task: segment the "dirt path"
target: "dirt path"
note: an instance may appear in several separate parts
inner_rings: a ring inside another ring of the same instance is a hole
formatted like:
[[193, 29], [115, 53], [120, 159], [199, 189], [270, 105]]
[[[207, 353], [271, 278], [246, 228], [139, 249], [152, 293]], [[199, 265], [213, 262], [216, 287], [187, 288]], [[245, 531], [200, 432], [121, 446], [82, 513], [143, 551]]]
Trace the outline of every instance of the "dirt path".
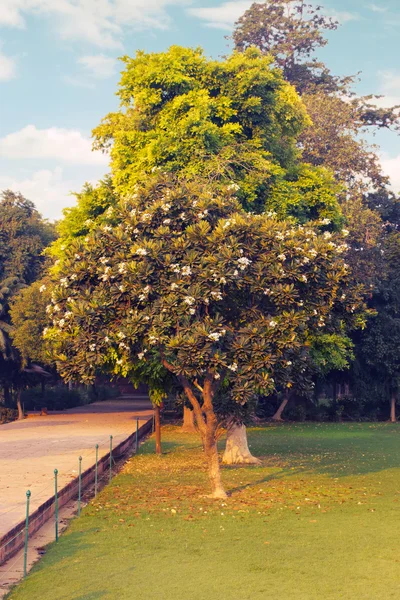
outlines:
[[26, 490], [31, 490], [31, 513], [54, 493], [54, 468], [58, 469], [59, 490], [76, 476], [78, 469], [78, 456], [82, 456], [82, 471], [88, 468], [95, 463], [95, 445], [99, 443], [99, 458], [108, 453], [110, 445], [110, 435], [113, 435], [113, 446], [116, 446], [136, 430], [136, 419], [147, 420], [152, 416], [151, 404], [145, 396], [128, 396], [121, 398], [92, 404], [43, 417], [37, 416], [30, 416], [22, 422], [15, 422], [0, 426], [0, 537], [23, 519], [25, 515]]

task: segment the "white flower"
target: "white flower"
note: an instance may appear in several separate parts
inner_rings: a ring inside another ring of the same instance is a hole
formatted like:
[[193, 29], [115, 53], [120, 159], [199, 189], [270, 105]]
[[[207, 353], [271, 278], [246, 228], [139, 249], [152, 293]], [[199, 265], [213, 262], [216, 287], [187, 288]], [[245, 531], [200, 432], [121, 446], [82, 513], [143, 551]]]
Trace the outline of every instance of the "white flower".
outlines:
[[287, 361], [286, 364], [286, 366], [291, 366], [292, 365], [292, 361]]
[[238, 370], [238, 366], [236, 362], [235, 362], [233, 363], [231, 364], [233, 365], [229, 365], [228, 368], [230, 370], [233, 372], [236, 372]]
[[347, 237], [349, 234], [350, 233], [349, 230], [345, 229], [342, 229], [342, 234]]
[[120, 339], [124, 339], [126, 336], [123, 332], [119, 331], [121, 332], [118, 332], [117, 337]]
[[197, 312], [196, 311], [194, 308], [190, 308], [189, 311], [190, 314], [193, 315]]
[[64, 318], [65, 319], [70, 319], [72, 317], [73, 313], [71, 311], [67, 311], [66, 313], [65, 311]]
[[184, 302], [190, 306], [194, 304], [195, 302], [195, 298], [188, 296], [186, 296], [184, 300]]
[[107, 336], [105, 336], [104, 340], [107, 344], [108, 343], [110, 342], [110, 338]]
[[307, 257], [304, 257], [303, 262], [304, 265], [309, 263], [310, 261], [311, 260]]
[[40, 286], [39, 291], [41, 293], [42, 293], [47, 289], [46, 285], [42, 284], [44, 285]]
[[138, 356], [139, 360], [142, 360], [143, 359], [145, 355], [144, 352], [139, 352], [137, 356]]
[[91, 344], [89, 347], [89, 348], [91, 351], [95, 351], [96, 348], [96, 344]]
[[185, 212], [182, 212], [180, 215], [180, 219], [183, 220], [185, 220], [186, 217]]
[[100, 263], [105, 264], [108, 262], [109, 258], [108, 258], [104, 256], [103, 256], [99, 259], [100, 261]]
[[231, 184], [227, 186], [227, 189], [230, 191], [238, 191], [240, 188], [241, 187], [237, 184], [233, 182]]
[[168, 212], [170, 210], [171, 206], [171, 204], [167, 203], [163, 205], [162, 206], [161, 208], [164, 212]]
[[112, 230], [112, 227], [108, 225], [104, 225], [103, 228], [104, 231], [109, 232]]
[[277, 324], [274, 320], [272, 320], [269, 322], [269, 326], [272, 328], [275, 328]]
[[199, 213], [198, 217], [200, 218], [198, 219], [204, 219], [208, 214], [208, 210], [204, 210], [203, 212]]
[[151, 221], [152, 217], [153, 216], [149, 213], [145, 212], [142, 216], [142, 220], [145, 222]]
[[158, 340], [155, 336], [151, 335], [150, 334], [149, 339], [150, 344], [154, 344], [153, 345], [157, 343], [158, 341]]
[[220, 378], [220, 374], [216, 373], [214, 376], [214, 378], [215, 380], [219, 380]]
[[286, 255], [284, 254], [280, 254], [279, 256], [278, 254], [278, 259], [282, 261], [285, 261], [286, 259]]
[[43, 337], [47, 337], [46, 336], [49, 330], [48, 327], [45, 327], [43, 331]]
[[75, 256], [75, 259], [80, 260], [81, 258], [82, 257], [78, 254], [73, 255]]
[[235, 270], [233, 274], [236, 278], [239, 274], [238, 270]]
[[225, 277], [221, 277], [220, 281], [221, 285], [222, 283], [223, 285], [227, 283], [227, 282]]
[[222, 294], [220, 292], [216, 292], [215, 291], [211, 292], [211, 295], [217, 300], [222, 300]]
[[138, 248], [136, 251], [136, 254], [142, 256], [146, 256], [148, 254], [146, 249], [142, 248]]
[[171, 264], [171, 268], [173, 272], [178, 273], [179, 273], [181, 269], [179, 265], [180, 264], [174, 263], [176, 264]]
[[135, 228], [133, 231], [134, 234], [139, 234], [139, 229]]
[[164, 225], [169, 225], [171, 223], [171, 219], [164, 219], [163, 222]]
[[126, 289], [124, 285], [121, 285], [120, 284], [119, 289], [122, 293], [126, 291]]
[[216, 332], [208, 335], [208, 338], [214, 341], [219, 341], [219, 340], [222, 336], [222, 334], [218, 332]]
[[302, 281], [306, 283], [308, 280], [306, 275], [302, 275], [301, 278]]
[[59, 312], [61, 310], [59, 305], [57, 304], [55, 304], [53, 309], [55, 312]]
[[59, 327], [61, 327], [61, 328], [65, 325], [65, 321], [64, 319], [60, 319], [60, 321], [58, 323]]
[[119, 262], [118, 269], [119, 273], [121, 274], [125, 274], [126, 272], [126, 263], [124, 262], [120, 263]]
[[245, 257], [242, 257], [237, 261], [239, 265], [239, 267], [242, 271], [243, 270], [249, 265], [250, 265], [252, 261], [249, 259]]
[[192, 274], [192, 271], [190, 266], [186, 266], [182, 268], [182, 274], [183, 276], [187, 276]]
[[268, 288], [266, 289], [265, 289], [263, 293], [265, 294], [263, 295], [269, 295], [271, 294], [271, 290], [272, 289]]
[[178, 288], [179, 287], [176, 283], [172, 283], [170, 287], [171, 287], [171, 290], [174, 290]]
[[332, 221], [328, 218], [324, 218], [321, 222], [322, 225], [329, 225], [331, 222]]
[[47, 305], [46, 308], [46, 312], [48, 315], [51, 311], [52, 313], [53, 307], [50, 303], [50, 305]]
[[332, 235], [331, 233], [326, 231], [327, 232], [324, 232], [323, 236], [325, 239], [329, 239], [333, 236]]
[[109, 207], [106, 212], [107, 215], [112, 215], [114, 210], [113, 207]]
[[85, 242], [89, 242], [89, 238], [90, 240], [89, 236], [86, 236], [84, 240]]
[[60, 279], [60, 283], [61, 287], [68, 287], [68, 278], [66, 277]]

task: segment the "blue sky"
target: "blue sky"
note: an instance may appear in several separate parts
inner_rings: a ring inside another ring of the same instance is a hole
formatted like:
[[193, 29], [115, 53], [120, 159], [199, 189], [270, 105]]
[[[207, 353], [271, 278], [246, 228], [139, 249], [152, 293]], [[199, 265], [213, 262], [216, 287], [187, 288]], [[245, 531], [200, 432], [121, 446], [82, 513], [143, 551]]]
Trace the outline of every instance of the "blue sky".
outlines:
[[[207, 54], [216, 57], [228, 52], [229, 43], [224, 37], [231, 32], [233, 23], [251, 3], [247, 0], [82, 0], [0, 0], [0, 190], [9, 187], [31, 198], [45, 216], [52, 219], [60, 217], [62, 208], [75, 203], [71, 191], [78, 191], [86, 180], [96, 182], [107, 170], [107, 157], [91, 152], [90, 132], [105, 114], [117, 107], [116, 92], [120, 67], [117, 58], [125, 54], [133, 55], [136, 49], [159, 52], [174, 44], [204, 47]], [[385, 94], [382, 104], [400, 104], [400, 5], [398, 0], [328, 0], [325, 4], [327, 14], [337, 17], [341, 24], [340, 30], [330, 34], [330, 43], [319, 55], [336, 74], [351, 74], [362, 71], [358, 92]], [[400, 138], [394, 133], [385, 132], [376, 137], [375, 142], [380, 144], [383, 168], [390, 175], [395, 189], [400, 191]]]

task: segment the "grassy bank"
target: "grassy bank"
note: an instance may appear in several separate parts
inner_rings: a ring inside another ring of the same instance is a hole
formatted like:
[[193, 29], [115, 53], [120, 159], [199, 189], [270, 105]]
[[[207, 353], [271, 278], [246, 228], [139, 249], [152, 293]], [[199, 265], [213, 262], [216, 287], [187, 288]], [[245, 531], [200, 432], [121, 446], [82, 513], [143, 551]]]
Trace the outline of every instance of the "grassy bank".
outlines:
[[11, 600], [98, 600], [156, 599], [161, 600], [260, 600], [268, 597], [280, 600], [390, 599], [400, 597], [400, 560], [398, 556], [400, 479], [400, 429], [398, 424], [332, 424], [280, 425], [252, 429], [249, 433], [252, 452], [263, 459], [262, 467], [224, 468], [223, 480], [231, 495], [226, 502], [207, 500], [208, 485], [198, 438], [168, 426], [164, 431], [164, 456], [153, 456], [154, 442], [150, 439], [115, 479], [67, 530], [58, 543], [50, 546], [45, 556], [25, 581], [9, 595]]

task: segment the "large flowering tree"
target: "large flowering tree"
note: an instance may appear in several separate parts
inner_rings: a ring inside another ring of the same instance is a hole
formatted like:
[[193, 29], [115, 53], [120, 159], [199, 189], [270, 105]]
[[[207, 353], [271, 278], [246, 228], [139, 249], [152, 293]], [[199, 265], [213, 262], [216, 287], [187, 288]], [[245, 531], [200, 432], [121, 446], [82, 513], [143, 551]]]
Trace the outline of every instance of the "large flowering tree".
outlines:
[[109, 222], [70, 245], [58, 267], [57, 284], [49, 310], [54, 325], [46, 334], [56, 343], [59, 372], [68, 380], [92, 381], [98, 369], [113, 369], [115, 373], [127, 374], [137, 362], [162, 364], [182, 387], [195, 413], [208, 463], [213, 496], [225, 496], [220, 476], [217, 446], [218, 420], [214, 405], [215, 395], [224, 386], [231, 400], [239, 404], [249, 403], [260, 393], [269, 394], [274, 390], [276, 376], [291, 368], [287, 356], [301, 346], [309, 328], [323, 328], [333, 308], [344, 315], [357, 310], [357, 301], [343, 293], [348, 269], [341, 256], [347, 248], [339, 234], [321, 233], [311, 224], [305, 226], [280, 221], [273, 215], [255, 215], [244, 212], [235, 197], [236, 185], [213, 190], [211, 183], [179, 182], [168, 176], [156, 176], [144, 186], [136, 186], [134, 193], [109, 212]]

